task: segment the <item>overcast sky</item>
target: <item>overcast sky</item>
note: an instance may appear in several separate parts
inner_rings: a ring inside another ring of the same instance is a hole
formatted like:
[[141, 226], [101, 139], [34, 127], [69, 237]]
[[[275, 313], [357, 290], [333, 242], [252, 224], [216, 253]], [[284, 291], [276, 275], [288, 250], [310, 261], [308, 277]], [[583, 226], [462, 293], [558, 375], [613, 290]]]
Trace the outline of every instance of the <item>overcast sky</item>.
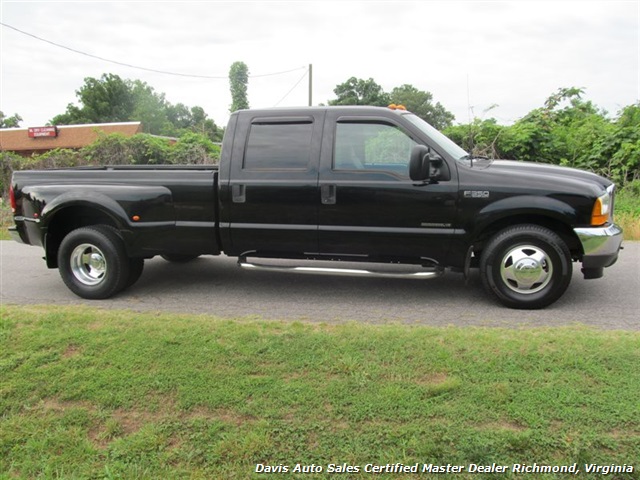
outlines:
[[[75, 93], [85, 78], [110, 73], [147, 82], [174, 104], [199, 105], [220, 125], [226, 124], [231, 101], [228, 79], [229, 66], [236, 60], [247, 63], [251, 76], [248, 91], [251, 108], [308, 105], [307, 65], [313, 64], [313, 104], [324, 103], [335, 97], [333, 88], [351, 77], [372, 78], [387, 91], [406, 83], [429, 92], [463, 124], [469, 120], [469, 105], [476, 117], [495, 117], [502, 123], [511, 123], [539, 106], [560, 87], [578, 86], [586, 89], [586, 98], [613, 114], [640, 99], [640, 1], [464, 1], [378, 2], [370, 1], [222, 2], [14, 1], [0, 0], [1, 22], [44, 39], [103, 58], [150, 69], [221, 78], [205, 79], [160, 74], [109, 63], [56, 47], [1, 25], [1, 62], [0, 109], [7, 115], [22, 115], [22, 127], [43, 125], [77, 99]], [[285, 71], [290, 73], [263, 77], [259, 76]]]

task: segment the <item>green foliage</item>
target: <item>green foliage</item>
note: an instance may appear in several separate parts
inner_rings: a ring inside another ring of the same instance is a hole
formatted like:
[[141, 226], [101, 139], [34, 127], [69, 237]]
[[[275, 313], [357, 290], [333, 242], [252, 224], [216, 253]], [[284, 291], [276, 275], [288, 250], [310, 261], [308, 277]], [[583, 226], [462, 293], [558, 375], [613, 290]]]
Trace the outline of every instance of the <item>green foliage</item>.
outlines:
[[118, 133], [104, 135], [99, 138], [96, 142], [82, 149], [82, 155], [88, 164], [97, 165], [121, 165], [130, 163], [127, 146], [127, 137]]
[[171, 147], [171, 162], [177, 164], [202, 164], [211, 163], [212, 159], [219, 159], [221, 150], [219, 146], [210, 141], [209, 138], [201, 134], [189, 133], [182, 136], [176, 144]]
[[398, 129], [392, 128], [382, 127], [378, 133], [365, 141], [365, 163], [374, 165], [379, 164], [384, 164], [388, 165], [393, 164], [407, 165], [412, 149], [416, 144], [406, 135]]
[[359, 105], [382, 106], [388, 106], [391, 102], [390, 97], [371, 77], [367, 80], [359, 79], [352, 77], [345, 82], [336, 86], [334, 92], [338, 98], [328, 101], [329, 105]]
[[385, 107], [391, 104], [403, 105], [410, 111], [425, 120], [436, 128], [441, 129], [451, 125], [454, 115], [446, 110], [440, 103], [433, 103], [433, 95], [429, 92], [422, 91], [409, 84], [394, 88], [391, 93], [385, 92], [382, 87], [371, 78], [365, 80], [352, 77], [345, 82], [336, 86], [334, 90], [337, 98], [328, 101], [328, 105], [358, 105], [381, 106]]
[[199, 134], [207, 138], [213, 142], [221, 142], [223, 137], [224, 130], [219, 128], [212, 119], [209, 119], [207, 115], [201, 107], [197, 106], [189, 108], [182, 104], [178, 104], [174, 106], [170, 105], [167, 110], [169, 121], [171, 126], [169, 130], [165, 130], [163, 134], [166, 135], [180, 138], [184, 136], [193, 133]]
[[640, 103], [628, 106], [623, 109], [608, 136], [603, 142], [602, 156], [609, 159], [604, 171], [615, 178], [622, 178], [631, 182], [640, 181]]
[[[0, 469], [7, 478], [257, 478], [255, 464], [321, 464], [325, 471], [310, 478], [331, 479], [337, 476], [326, 472], [328, 463], [360, 465], [375, 463], [489, 465], [493, 462], [562, 465], [585, 463], [640, 465], [640, 411], [637, 404], [640, 393], [640, 333], [581, 328], [546, 328], [516, 329], [348, 324], [319, 324], [141, 313], [75, 307], [2, 305], [0, 309], [0, 372], [4, 394], [0, 398]], [[464, 472], [454, 477], [461, 480], [489, 479], [495, 476]], [[371, 479], [373, 475], [362, 472], [336, 478]], [[603, 475], [581, 472], [580, 479], [595, 480]], [[396, 474], [379, 474], [374, 479], [407, 478]], [[637, 478], [635, 474], [615, 474], [617, 480]], [[277, 475], [273, 478], [307, 478], [293, 474]], [[534, 476], [530, 478], [570, 478], [574, 476]], [[441, 478], [425, 473], [414, 478]]]
[[72, 104], [68, 104], [66, 112], [53, 118], [50, 122], [55, 125], [68, 124], [77, 124], [122, 122], [131, 120], [132, 114], [135, 106], [132, 92], [128, 84], [117, 75], [113, 74], [103, 74], [99, 79], [87, 77], [83, 86], [75, 92], [82, 106], [78, 107]]
[[187, 133], [174, 144], [168, 139], [145, 134], [140, 134], [129, 137], [117, 133], [101, 136], [96, 142], [79, 150], [57, 149], [27, 158], [8, 152], [0, 151], [0, 192], [3, 198], [7, 198], [11, 175], [16, 170], [77, 167], [78, 166], [129, 165], [180, 164], [216, 164], [220, 156], [220, 147], [211, 141], [206, 135], [195, 133]]
[[448, 111], [439, 103], [433, 103], [433, 95], [429, 92], [421, 91], [412, 85], [406, 84], [392, 90], [390, 97], [391, 104], [403, 105], [410, 111], [426, 121], [434, 127], [440, 130], [451, 125], [455, 117], [452, 113]]
[[629, 105], [620, 112], [617, 118], [611, 119], [590, 102], [582, 99], [582, 88], [562, 88], [550, 96], [542, 107], [534, 110], [510, 126], [499, 126], [495, 119], [481, 120], [476, 118], [471, 125], [458, 125], [445, 128], [443, 132], [466, 150], [494, 158], [508, 158], [520, 160], [549, 163], [589, 170], [605, 176], [621, 185], [640, 179], [640, 104]]
[[243, 62], [238, 61], [233, 63], [230, 68], [229, 74], [229, 78], [232, 101], [230, 112], [249, 108], [249, 104], [247, 94], [247, 89], [249, 74], [248, 66]]
[[16, 170], [56, 168], [62, 168], [79, 166], [87, 163], [78, 151], [66, 149], [56, 149], [43, 154], [25, 158], [11, 152], [0, 151], [0, 193], [3, 198], [7, 198], [12, 173]]
[[169, 114], [172, 107], [167, 102], [163, 93], [156, 93], [154, 89], [146, 83], [139, 80], [134, 80], [130, 85], [134, 100], [134, 108], [131, 117], [141, 121], [144, 132], [160, 135], [172, 135], [176, 126], [170, 121]]
[[468, 152], [472, 152], [477, 155], [487, 156], [493, 158], [497, 156], [497, 145], [498, 140], [504, 141], [505, 127], [498, 125], [495, 119], [480, 120], [477, 117], [472, 124], [466, 125], [448, 126], [442, 132]]
[[2, 198], [6, 198], [10, 187], [10, 178], [13, 171], [20, 168], [20, 166], [24, 159], [18, 155], [11, 152], [0, 151], [0, 193]]
[[156, 92], [153, 87], [139, 80], [124, 80], [113, 74], [104, 74], [98, 79], [87, 77], [84, 84], [76, 93], [81, 106], [69, 104], [65, 113], [54, 117], [50, 123], [57, 125], [141, 121], [144, 133], [176, 137], [191, 132], [199, 132], [209, 137], [211, 141], [221, 141], [222, 133], [213, 120], [209, 119], [203, 109], [197, 106], [190, 108], [180, 103], [173, 105], [167, 101], [164, 94]]
[[31, 157], [28, 163], [30, 168], [36, 168], [40, 169], [49, 168], [65, 168], [78, 166], [83, 163], [82, 157], [78, 151], [69, 149], [55, 149], [39, 155]]
[[145, 134], [131, 136], [125, 143], [127, 147], [129, 160], [133, 164], [139, 165], [152, 164], [164, 164], [171, 163], [170, 158], [169, 147], [170, 143], [168, 139], [153, 136]]
[[617, 192], [616, 196], [615, 213], [628, 213], [640, 218], [640, 180], [635, 180], [627, 184]]
[[220, 148], [204, 135], [193, 133], [187, 133], [175, 143], [166, 138], [161, 138], [145, 134], [139, 134], [128, 138], [118, 134], [105, 135], [93, 144], [80, 150], [79, 155], [87, 164], [100, 165], [113, 165], [196, 164], [214, 164], [219, 157]]
[[20, 126], [19, 123], [24, 120], [17, 114], [11, 115], [13, 116], [8, 117], [0, 110], [0, 128], [16, 128]]

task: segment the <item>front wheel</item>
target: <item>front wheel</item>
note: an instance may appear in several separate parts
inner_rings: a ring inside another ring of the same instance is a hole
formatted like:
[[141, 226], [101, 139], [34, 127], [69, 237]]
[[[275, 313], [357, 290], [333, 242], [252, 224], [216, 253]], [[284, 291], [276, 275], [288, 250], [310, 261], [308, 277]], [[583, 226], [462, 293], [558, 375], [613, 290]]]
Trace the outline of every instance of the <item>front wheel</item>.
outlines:
[[110, 227], [98, 225], [94, 226], [79, 228], [71, 232], [63, 239], [58, 252], [58, 259], [59, 271], [63, 281], [72, 292], [85, 299], [104, 299], [110, 297], [124, 288], [130, 278], [130, 262], [126, 254], [124, 243], [116, 230]]
[[480, 270], [484, 287], [503, 304], [511, 308], [524, 309], [537, 309], [546, 307], [560, 298], [568, 287], [572, 274], [571, 254], [563, 239], [549, 229], [535, 225], [520, 225], [505, 229], [494, 236], [487, 244], [483, 251], [480, 262]]

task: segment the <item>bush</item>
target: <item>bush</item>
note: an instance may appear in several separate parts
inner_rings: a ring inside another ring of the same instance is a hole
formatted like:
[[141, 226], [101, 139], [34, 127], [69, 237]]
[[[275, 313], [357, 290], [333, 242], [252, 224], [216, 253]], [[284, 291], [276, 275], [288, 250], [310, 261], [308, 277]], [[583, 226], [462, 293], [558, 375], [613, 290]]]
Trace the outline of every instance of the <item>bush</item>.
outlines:
[[11, 152], [0, 151], [0, 192], [3, 198], [7, 198], [9, 190], [12, 172], [15, 170], [20, 169], [21, 165], [25, 160], [24, 158]]
[[79, 154], [88, 164], [97, 165], [124, 165], [132, 163], [129, 159], [127, 144], [128, 138], [121, 134], [117, 133], [102, 136], [94, 143], [79, 150]]
[[79, 150], [58, 149], [30, 157], [22, 157], [11, 152], [0, 151], [0, 194], [7, 199], [12, 172], [16, 170], [58, 168], [82, 166], [120, 165], [202, 164], [216, 164], [220, 156], [220, 146], [213, 143], [203, 134], [187, 133], [174, 144], [168, 139], [145, 134], [138, 134], [128, 138], [120, 134], [102, 135], [96, 142]]
[[179, 139], [177, 143], [171, 147], [170, 156], [171, 162], [175, 164], [206, 164], [217, 163], [220, 156], [220, 146], [215, 144], [204, 135], [193, 133], [187, 133]]
[[629, 213], [640, 218], [640, 180], [636, 180], [629, 183], [619, 190], [616, 195], [616, 202], [615, 209], [616, 213]]
[[476, 118], [470, 125], [458, 125], [447, 128], [443, 132], [466, 151], [491, 157], [549, 163], [589, 170], [611, 179], [618, 185], [622, 186], [640, 179], [640, 103], [627, 106], [613, 119], [590, 102], [582, 100], [582, 90], [574, 88], [561, 89], [546, 101], [544, 107], [536, 109], [510, 126], [499, 126], [494, 119], [482, 120]]
[[156, 137], [146, 134], [138, 134], [125, 140], [125, 144], [127, 151], [128, 158], [131, 164], [139, 165], [154, 164], [162, 164], [171, 163], [170, 158], [170, 143], [168, 139]]
[[65, 168], [78, 166], [84, 164], [83, 158], [82, 158], [77, 151], [68, 149], [56, 149], [30, 158], [25, 164], [26, 167], [30, 169]]

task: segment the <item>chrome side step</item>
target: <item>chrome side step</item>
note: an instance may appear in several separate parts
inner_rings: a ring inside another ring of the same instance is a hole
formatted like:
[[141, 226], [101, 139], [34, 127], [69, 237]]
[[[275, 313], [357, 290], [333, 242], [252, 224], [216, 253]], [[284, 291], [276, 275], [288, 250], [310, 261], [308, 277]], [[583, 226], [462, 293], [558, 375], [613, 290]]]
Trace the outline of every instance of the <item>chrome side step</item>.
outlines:
[[[315, 265], [304, 266], [300, 265], [284, 265], [249, 262], [246, 257], [242, 256], [238, 260], [238, 264], [242, 269], [281, 272], [320, 274], [385, 278], [422, 279], [433, 278], [442, 276], [444, 272], [444, 268], [440, 267], [431, 267], [427, 268], [423, 267], [418, 271], [406, 272], [394, 270], [393, 268], [397, 269], [398, 265], [384, 265], [379, 269], [374, 270], [370, 269], [348, 268], [323, 267]], [[318, 262], [308, 261], [310, 263], [316, 263]], [[306, 262], [302, 259], [301, 263]]]

